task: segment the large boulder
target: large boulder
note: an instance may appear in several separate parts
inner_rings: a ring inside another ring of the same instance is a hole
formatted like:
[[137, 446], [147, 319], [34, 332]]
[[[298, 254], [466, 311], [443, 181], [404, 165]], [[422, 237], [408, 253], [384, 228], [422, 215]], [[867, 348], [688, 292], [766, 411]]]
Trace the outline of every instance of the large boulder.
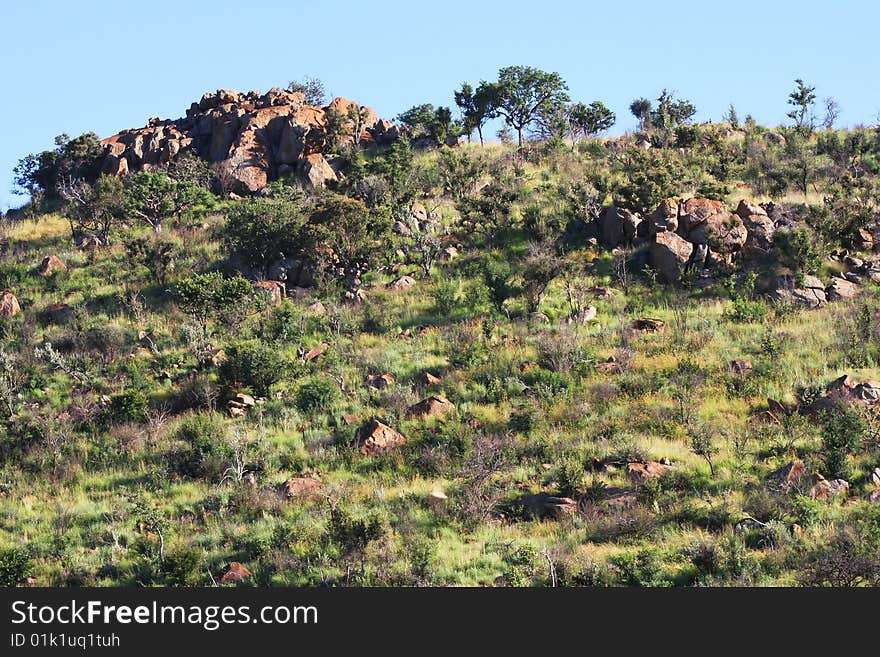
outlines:
[[352, 445], [364, 455], [372, 456], [379, 454], [406, 443], [407, 437], [376, 419], [372, 419], [357, 431]]
[[746, 243], [748, 236], [748, 232], [741, 218], [725, 211], [710, 215], [702, 222], [694, 226], [687, 234], [687, 240], [695, 244], [706, 244], [716, 251], [724, 253], [731, 253], [741, 250]]
[[666, 282], [675, 282], [679, 280], [694, 251], [694, 245], [684, 239], [676, 233], [671, 231], [663, 231], [656, 234], [654, 240], [650, 246], [650, 257], [651, 265]]
[[307, 156], [300, 162], [299, 171], [301, 178], [308, 183], [311, 187], [316, 189], [324, 187], [327, 182], [339, 180], [336, 173], [323, 156], [319, 153], [315, 153]]
[[800, 459], [796, 459], [787, 463], [768, 475], [767, 482], [770, 487], [781, 492], [797, 491], [801, 491], [805, 488], [808, 481], [808, 473], [804, 462]]
[[642, 216], [627, 209], [609, 205], [602, 213], [600, 220], [603, 241], [609, 246], [614, 247], [623, 243], [631, 243], [635, 237], [639, 225], [642, 221]]
[[858, 295], [861, 289], [858, 285], [845, 279], [837, 277], [833, 277], [830, 283], [826, 289], [826, 296], [828, 300], [846, 300], [851, 299]]
[[577, 512], [578, 506], [576, 501], [570, 498], [550, 495], [546, 493], [539, 493], [520, 497], [514, 501], [513, 506], [527, 518], [542, 519], [548, 518], [559, 519], [572, 516]]
[[310, 477], [293, 477], [284, 482], [282, 489], [283, 496], [288, 500], [293, 499], [314, 497], [320, 495], [321, 491], [326, 487], [326, 483]]
[[727, 212], [722, 202], [714, 200], [701, 198], [691, 198], [682, 202], [679, 207], [678, 224], [678, 230], [680, 234], [687, 235], [698, 226], [708, 221], [711, 216], [718, 215], [726, 215]]
[[644, 484], [647, 480], [659, 478], [667, 474], [672, 468], [671, 464], [654, 461], [648, 461], [644, 462], [632, 462], [627, 464], [626, 473], [628, 478], [633, 484], [638, 485]]
[[280, 305], [286, 295], [286, 288], [283, 282], [271, 280], [254, 281], [252, 284], [256, 292], [267, 296], [273, 305]]
[[806, 275], [800, 283], [794, 275], [780, 275], [773, 278], [768, 295], [771, 300], [778, 303], [789, 303], [793, 305], [809, 308], [815, 308], [826, 304], [827, 298], [824, 284], [816, 276]]

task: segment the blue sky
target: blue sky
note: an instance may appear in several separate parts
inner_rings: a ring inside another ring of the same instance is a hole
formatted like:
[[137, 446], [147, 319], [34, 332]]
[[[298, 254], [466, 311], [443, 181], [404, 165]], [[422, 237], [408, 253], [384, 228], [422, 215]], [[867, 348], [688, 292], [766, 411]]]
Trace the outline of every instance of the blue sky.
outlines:
[[633, 128], [635, 121], [626, 108], [633, 97], [655, 98], [665, 86], [696, 104], [698, 120], [718, 120], [733, 101], [741, 118], [751, 113], [761, 124], [785, 122], [787, 96], [799, 76], [815, 87], [818, 97], [834, 96], [842, 108], [840, 125], [874, 124], [880, 111], [880, 52], [874, 35], [880, 22], [880, 6], [868, 0], [728, 2], [672, 0], [649, 2], [529, 1], [487, 2], [443, 0], [427, 3], [405, 2], [240, 1], [213, 0], [94, 1], [4, 0], [0, 8], [5, 29], [0, 44], [0, 126], [0, 210], [22, 203], [12, 193], [11, 170], [22, 155], [52, 147], [53, 136], [65, 132], [73, 136], [92, 130], [105, 137], [125, 128], [143, 126], [149, 117], [177, 118], [208, 89], [266, 90], [309, 74], [324, 80], [330, 92], [371, 106], [387, 119], [420, 102], [453, 105], [452, 91], [465, 80], [491, 79], [501, 66], [523, 64], [559, 72], [568, 83], [573, 99], [604, 102], [619, 115], [612, 134]]

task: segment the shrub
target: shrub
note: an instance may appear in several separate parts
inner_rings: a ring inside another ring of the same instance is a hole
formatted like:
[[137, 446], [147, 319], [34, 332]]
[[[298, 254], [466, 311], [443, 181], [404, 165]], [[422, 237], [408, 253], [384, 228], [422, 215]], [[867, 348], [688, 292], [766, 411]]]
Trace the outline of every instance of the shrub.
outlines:
[[655, 548], [646, 548], [634, 553], [625, 553], [613, 556], [610, 561], [618, 569], [620, 581], [626, 586], [654, 587], [668, 585], [664, 575], [660, 552]]
[[337, 384], [326, 377], [319, 376], [310, 378], [301, 384], [296, 392], [295, 403], [299, 410], [308, 414], [313, 414], [320, 411], [329, 412], [339, 400], [340, 394]]
[[183, 418], [174, 435], [175, 439], [186, 443], [187, 447], [172, 456], [172, 469], [180, 475], [192, 477], [199, 477], [221, 473], [223, 468], [223, 450], [225, 445], [226, 433], [225, 425], [217, 415], [206, 413], [191, 413]]
[[227, 359], [220, 368], [220, 379], [225, 383], [233, 387], [240, 385], [251, 388], [255, 395], [268, 396], [271, 387], [282, 378], [284, 362], [277, 349], [269, 346], [257, 340], [252, 340], [234, 345], [226, 349]]
[[185, 586], [192, 585], [196, 579], [196, 572], [202, 563], [203, 554], [201, 550], [191, 546], [179, 546], [166, 553], [162, 568], [171, 586]]
[[108, 409], [110, 417], [116, 422], [135, 421], [142, 421], [146, 415], [147, 407], [147, 398], [143, 391], [136, 389], [129, 389], [112, 396]]
[[16, 586], [21, 583], [31, 574], [33, 566], [31, 559], [28, 553], [25, 549], [17, 547], [13, 547], [0, 550], [0, 586], [7, 587], [11, 587]]

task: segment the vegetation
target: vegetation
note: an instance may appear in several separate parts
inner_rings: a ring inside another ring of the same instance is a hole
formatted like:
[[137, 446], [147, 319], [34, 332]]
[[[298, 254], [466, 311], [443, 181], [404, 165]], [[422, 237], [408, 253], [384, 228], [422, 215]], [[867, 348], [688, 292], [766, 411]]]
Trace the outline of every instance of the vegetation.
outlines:
[[[694, 124], [694, 105], [669, 93], [632, 102], [640, 133], [600, 139], [616, 118], [600, 102], [574, 103], [558, 74], [509, 66], [495, 80], [455, 91], [460, 120], [448, 108], [419, 105], [402, 115], [409, 137], [340, 154], [341, 180], [316, 191], [277, 181], [255, 198], [225, 197], [200, 162], [177, 162], [119, 179], [99, 175], [95, 136], [60, 137], [56, 149], [24, 158], [15, 173], [33, 203], [3, 219], [0, 288], [14, 292], [22, 310], [0, 319], [0, 585], [212, 585], [235, 560], [251, 572], [244, 585], [726, 586], [731, 585], [859, 586], [880, 584], [880, 527], [877, 387], [846, 387], [880, 379], [880, 288], [865, 266], [876, 259], [866, 232], [880, 222], [880, 130], [835, 130], [810, 123], [814, 90], [801, 81], [791, 98], [793, 126], [768, 129], [729, 111], [724, 123]], [[647, 241], [605, 245], [602, 220], [610, 204], [647, 219], [666, 197], [716, 199], [730, 212], [746, 197], [779, 226], [750, 256], [713, 250], [718, 263], [711, 283], [689, 268], [678, 283], [663, 284], [646, 257]], [[766, 279], [820, 280], [857, 273], [858, 295], [808, 309], [772, 293]], [[518, 134], [518, 144], [482, 144], [482, 127], [497, 116]], [[254, 284], [276, 276], [286, 294], [257, 295]], [[800, 461], [805, 476], [788, 480], [778, 472]], [[55, 255], [67, 268], [41, 273], [44, 258]], [[318, 98], [323, 89], [307, 81], [291, 87]], [[478, 131], [480, 144], [456, 138]]]

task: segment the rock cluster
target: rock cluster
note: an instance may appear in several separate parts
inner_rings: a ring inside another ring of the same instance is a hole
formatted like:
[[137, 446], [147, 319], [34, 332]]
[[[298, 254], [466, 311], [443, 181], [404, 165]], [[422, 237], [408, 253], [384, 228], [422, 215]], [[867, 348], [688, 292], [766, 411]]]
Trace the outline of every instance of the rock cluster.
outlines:
[[252, 193], [262, 190], [272, 179], [293, 174], [316, 188], [339, 177], [327, 152], [329, 123], [342, 123], [338, 141], [356, 141], [363, 146], [391, 143], [400, 136], [400, 128], [377, 117], [374, 111], [343, 98], [337, 98], [324, 107], [307, 104], [302, 93], [274, 88], [263, 94], [256, 91], [244, 93], [223, 89], [203, 95], [199, 102], [193, 103], [183, 118], [171, 120], [154, 118], [143, 128], [125, 130], [101, 141], [104, 148], [103, 173], [118, 176], [168, 163], [186, 153], [193, 153], [218, 166], [217, 170], [229, 192]]

